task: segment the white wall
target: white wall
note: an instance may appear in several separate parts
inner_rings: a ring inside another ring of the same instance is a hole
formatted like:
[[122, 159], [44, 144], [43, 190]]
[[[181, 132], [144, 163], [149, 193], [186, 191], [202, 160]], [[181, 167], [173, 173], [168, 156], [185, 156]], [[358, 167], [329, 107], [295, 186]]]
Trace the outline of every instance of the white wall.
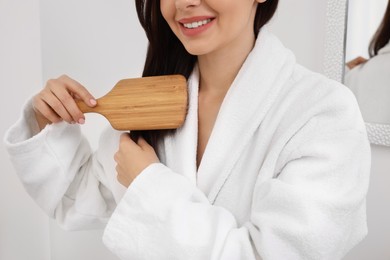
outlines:
[[[6, 130], [19, 116], [21, 107], [25, 100], [42, 86], [41, 73], [40, 33], [39, 14], [39, 0], [0, 0], [0, 87], [1, 91], [0, 104], [1, 121], [0, 126], [0, 136], [3, 137]], [[38, 260], [49, 260], [50, 249], [49, 244], [49, 230], [47, 219], [33, 201], [28, 197], [13, 171], [4, 147], [1, 142], [0, 149], [0, 253], [0, 260], [23, 260], [27, 259]]]
[[299, 0], [280, 0], [278, 9], [276, 14], [270, 25], [273, 32], [281, 39], [283, 43], [295, 53], [298, 63], [307, 67], [314, 71], [322, 73], [323, 69], [325, 47], [326, 15], [327, 1]]

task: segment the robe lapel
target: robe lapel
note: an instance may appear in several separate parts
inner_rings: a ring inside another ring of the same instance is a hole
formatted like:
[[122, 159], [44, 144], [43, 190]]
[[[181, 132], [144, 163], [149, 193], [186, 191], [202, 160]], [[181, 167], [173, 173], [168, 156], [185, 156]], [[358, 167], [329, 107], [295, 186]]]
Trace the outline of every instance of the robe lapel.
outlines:
[[198, 99], [199, 77], [198, 69], [196, 66], [188, 81], [189, 106], [184, 124], [181, 128], [177, 129], [175, 136], [168, 136], [165, 140], [166, 165], [174, 171], [180, 173], [185, 176], [196, 185], [196, 158], [197, 146], [198, 124]]
[[[213, 204], [217, 196], [230, 174], [235, 164], [243, 150], [258, 127], [277, 96], [280, 90], [292, 73], [293, 68], [295, 64], [295, 59], [291, 52], [284, 48], [277, 38], [272, 35], [264, 28], [260, 34], [254, 48], [247, 58], [240, 71], [226, 95], [221, 107], [198, 170], [198, 184], [202, 190], [209, 191], [208, 196], [210, 202]], [[190, 126], [197, 129], [197, 125]]]

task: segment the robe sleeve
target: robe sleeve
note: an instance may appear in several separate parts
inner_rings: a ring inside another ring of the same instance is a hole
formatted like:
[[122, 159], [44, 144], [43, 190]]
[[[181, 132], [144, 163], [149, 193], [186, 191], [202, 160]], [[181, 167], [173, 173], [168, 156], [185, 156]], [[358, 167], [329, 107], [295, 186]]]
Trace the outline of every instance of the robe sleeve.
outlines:
[[102, 223], [106, 223], [116, 205], [113, 199], [112, 193], [108, 190], [102, 167], [98, 160], [99, 154], [93, 154], [88, 142], [82, 135], [79, 126], [62, 123], [48, 125], [40, 132], [32, 109], [31, 100], [24, 107], [22, 116], [6, 133], [4, 141], [14, 167], [27, 192], [50, 217], [55, 218], [64, 229], [74, 229], [103, 227]]
[[184, 177], [174, 172], [162, 164], [153, 164], [146, 168], [134, 181], [117, 207], [107, 225], [103, 238], [105, 245], [122, 259], [303, 259], [340, 259], [367, 234], [366, 222], [365, 201], [368, 185], [370, 162], [369, 145], [356, 104], [352, 104], [353, 109], [348, 111], [327, 111], [311, 118], [289, 142], [281, 156], [282, 163], [272, 179], [256, 182], [254, 191], [249, 222], [239, 226], [233, 214], [223, 207], [212, 205], [201, 191]]

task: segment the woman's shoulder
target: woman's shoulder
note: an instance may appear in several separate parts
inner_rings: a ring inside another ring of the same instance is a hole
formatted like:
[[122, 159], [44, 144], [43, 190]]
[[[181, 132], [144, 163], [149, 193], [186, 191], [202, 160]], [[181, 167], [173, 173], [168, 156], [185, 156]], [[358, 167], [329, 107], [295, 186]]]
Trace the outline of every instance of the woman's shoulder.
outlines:
[[302, 103], [308, 103], [308, 105], [321, 104], [331, 107], [344, 106], [358, 106], [354, 94], [349, 88], [337, 81], [328, 78], [320, 73], [314, 72], [300, 65], [296, 65], [296, 67], [290, 81], [289, 87], [289, 91], [296, 93], [296, 98], [306, 102]]
[[330, 79], [319, 73], [313, 72], [301, 66], [297, 65], [289, 82], [284, 89], [275, 107], [276, 113], [282, 113], [284, 120], [293, 124], [300, 122], [304, 123], [313, 119], [323, 121], [333, 125], [343, 125], [347, 123], [355, 126], [352, 126], [360, 131], [364, 131], [364, 125], [358, 104], [352, 91], [342, 84], [334, 80]]
[[269, 117], [274, 121], [279, 117], [277, 133], [281, 133], [281, 137], [288, 136], [289, 140], [297, 140], [292, 142], [289, 141], [291, 146], [286, 151], [297, 148], [297, 142], [305, 142], [311, 138], [321, 138], [325, 136], [335, 136], [347, 134], [361, 137], [366, 135], [365, 125], [356, 100], [352, 92], [345, 86], [320, 74], [311, 71], [299, 65], [295, 70], [288, 85], [283, 90], [283, 92], [278, 101], [273, 107]]

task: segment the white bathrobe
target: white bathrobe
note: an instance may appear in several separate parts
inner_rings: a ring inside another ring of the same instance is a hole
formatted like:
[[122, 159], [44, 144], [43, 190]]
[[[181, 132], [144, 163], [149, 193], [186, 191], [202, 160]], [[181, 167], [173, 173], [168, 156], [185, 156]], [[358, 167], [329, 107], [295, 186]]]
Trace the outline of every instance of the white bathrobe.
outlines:
[[118, 148], [119, 133], [109, 128], [102, 136], [99, 149], [93, 154], [77, 126], [62, 123], [50, 125], [34, 136], [37, 127], [30, 104], [26, 104], [22, 118], [6, 133], [5, 141], [16, 171], [29, 193], [45, 211], [68, 230], [106, 225], [103, 240], [106, 246], [122, 259], [249, 259], [333, 259], [340, 259], [367, 234], [365, 200], [369, 178], [370, 152], [365, 127], [356, 101], [350, 90], [342, 85], [311, 72], [296, 64], [294, 57], [272, 34], [263, 29], [253, 50], [248, 57], [224, 99], [200, 166], [196, 168], [198, 73], [196, 68], [189, 80], [189, 111], [184, 125], [172, 136], [166, 138], [161, 142], [160, 157], [161, 163], [152, 164], [143, 171], [126, 190], [117, 181], [113, 156]]

